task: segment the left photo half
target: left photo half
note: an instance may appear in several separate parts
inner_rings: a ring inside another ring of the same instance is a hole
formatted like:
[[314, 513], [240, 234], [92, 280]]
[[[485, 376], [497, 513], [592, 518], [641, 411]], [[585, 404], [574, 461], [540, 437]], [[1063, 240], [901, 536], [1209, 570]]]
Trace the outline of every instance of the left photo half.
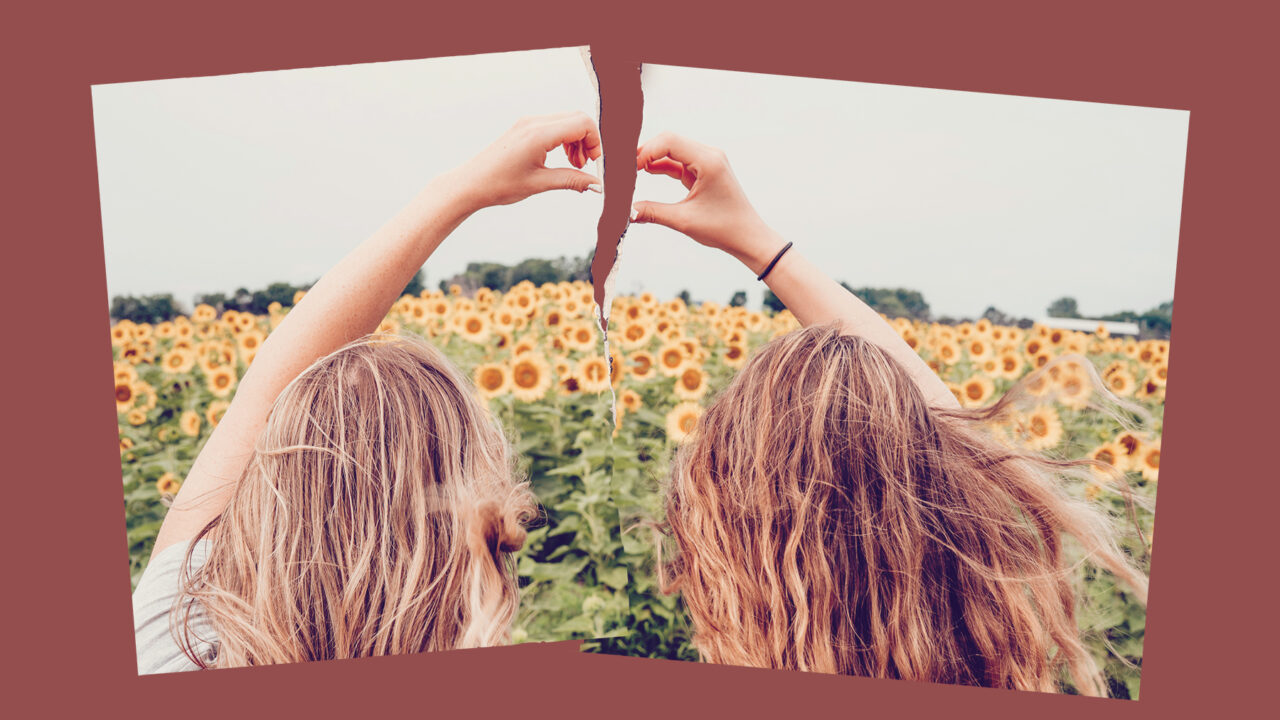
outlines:
[[619, 532], [605, 478], [573, 470], [591, 435], [611, 432], [608, 370], [597, 331], [589, 270], [604, 193], [598, 93], [587, 49], [559, 49], [96, 85], [92, 93], [127, 543], [139, 674], [315, 661], [609, 636], [626, 628], [626, 577], [596, 567]]

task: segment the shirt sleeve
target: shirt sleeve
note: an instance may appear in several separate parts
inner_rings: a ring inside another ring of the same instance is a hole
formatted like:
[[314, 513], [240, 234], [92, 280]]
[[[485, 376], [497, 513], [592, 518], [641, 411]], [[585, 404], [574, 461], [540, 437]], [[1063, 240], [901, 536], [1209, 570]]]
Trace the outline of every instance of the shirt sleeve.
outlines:
[[[181, 570], [190, 543], [179, 543], [163, 549], [153, 556], [140, 579], [132, 598], [138, 671], [139, 675], [195, 670], [199, 668], [185, 653], [171, 630], [170, 616], [179, 595], [182, 576]], [[198, 542], [192, 554], [192, 570], [198, 569], [207, 556], [207, 541]], [[194, 616], [193, 629], [197, 638], [211, 638], [211, 632]], [[196, 650], [210, 657], [215, 646], [208, 641], [196, 642]]]

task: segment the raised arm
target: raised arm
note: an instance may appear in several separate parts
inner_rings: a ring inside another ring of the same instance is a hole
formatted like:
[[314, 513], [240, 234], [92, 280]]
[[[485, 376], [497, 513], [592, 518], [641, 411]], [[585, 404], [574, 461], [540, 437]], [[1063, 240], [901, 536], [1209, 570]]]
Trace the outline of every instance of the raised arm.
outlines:
[[[722, 151], [669, 133], [661, 133], [637, 149], [637, 169], [678, 179], [688, 189], [687, 197], [676, 203], [635, 202], [631, 221], [657, 223], [686, 234], [699, 243], [730, 253], [758, 277], [788, 243], [763, 221], [747, 199]], [[941, 407], [957, 407], [959, 402], [939, 377], [880, 315], [807, 259], [797, 245], [786, 251], [765, 277], [766, 284], [804, 326], [838, 322], [847, 334], [860, 336], [884, 348], [907, 369], [930, 402]]]
[[277, 396], [290, 381], [317, 359], [376, 329], [403, 289], [443, 240], [471, 214], [487, 206], [513, 203], [537, 193], [557, 189], [601, 191], [599, 179], [578, 169], [545, 167], [547, 154], [561, 145], [576, 168], [600, 156], [600, 138], [594, 121], [582, 112], [524, 118], [473, 159], [431, 181], [402, 211], [330, 269], [291, 311], [261, 346], [220, 423], [203, 447], [160, 528], [153, 553], [175, 543], [191, 539], [224, 510], [245, 467]]

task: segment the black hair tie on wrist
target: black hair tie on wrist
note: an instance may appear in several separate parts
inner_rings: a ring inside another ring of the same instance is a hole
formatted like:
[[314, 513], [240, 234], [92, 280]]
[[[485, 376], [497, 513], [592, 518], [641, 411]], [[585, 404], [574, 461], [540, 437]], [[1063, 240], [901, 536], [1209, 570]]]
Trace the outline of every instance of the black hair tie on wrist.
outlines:
[[769, 274], [784, 254], [791, 248], [793, 244], [792, 242], [788, 242], [777, 254], [764, 270], [757, 278], [759, 281], [763, 281], [765, 277]]

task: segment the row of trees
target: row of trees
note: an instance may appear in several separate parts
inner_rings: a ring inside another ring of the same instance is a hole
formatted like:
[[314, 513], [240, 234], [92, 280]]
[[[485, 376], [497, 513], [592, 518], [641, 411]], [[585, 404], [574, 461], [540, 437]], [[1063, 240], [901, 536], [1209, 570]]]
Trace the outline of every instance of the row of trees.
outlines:
[[[530, 258], [513, 265], [490, 262], [469, 263], [463, 272], [440, 282], [440, 289], [447, 291], [451, 285], [458, 285], [466, 295], [484, 287], [504, 291], [525, 280], [537, 285], [549, 282], [591, 281], [591, 257], [583, 257], [546, 259]], [[841, 281], [844, 287], [877, 311], [891, 318], [904, 317], [914, 320], [954, 324], [975, 318], [932, 317], [930, 306], [919, 291], [903, 288], [853, 287]], [[266, 313], [271, 304], [291, 305], [296, 292], [309, 289], [313, 283], [302, 285], [278, 282], [259, 290], [238, 289], [230, 295], [219, 293], [198, 295], [194, 300], [194, 305], [209, 304], [220, 313], [228, 309], [259, 314]], [[112, 299], [110, 313], [112, 320], [157, 323], [190, 312], [170, 294], [117, 296]], [[1093, 319], [1138, 323], [1141, 337], [1168, 338], [1171, 331], [1172, 300], [1141, 313], [1127, 310], [1098, 317]], [[1076, 299], [1064, 296], [1050, 304], [1046, 311], [1050, 317], [1081, 318]], [[1034, 321], [1009, 315], [991, 305], [980, 315], [994, 324], [1030, 327]], [[420, 270], [404, 289], [404, 293], [417, 295], [425, 288], [426, 274]], [[765, 290], [764, 306], [775, 312], [785, 309], [785, 304], [770, 291]], [[744, 306], [748, 293], [739, 289], [729, 299], [729, 306]], [[689, 291], [684, 289], [677, 295], [688, 304], [695, 304]]]
[[[1138, 323], [1141, 336], [1167, 339], [1171, 332], [1173, 303], [1171, 300], [1140, 313], [1128, 310], [1092, 318], [1099, 320]], [[1047, 310], [1049, 317], [1073, 318], [1081, 318], [1075, 298], [1063, 297], [1054, 301]]]
[[[440, 290], [447, 291], [451, 285], [458, 285], [466, 295], [484, 287], [504, 291], [525, 280], [537, 285], [549, 282], [590, 280], [590, 257], [560, 258], [552, 259], [530, 258], [513, 265], [489, 262], [469, 263], [464, 271], [439, 283]], [[315, 282], [297, 285], [285, 282], [276, 282], [258, 290], [239, 288], [230, 294], [216, 293], [196, 295], [192, 306], [203, 304], [211, 305], [220, 313], [228, 309], [259, 314], [266, 313], [271, 304], [277, 302], [284, 306], [292, 305], [296, 292], [308, 290]], [[156, 323], [190, 314], [191, 310], [168, 293], [149, 295], [123, 295], [113, 297], [110, 306], [110, 316], [113, 321], [128, 320], [139, 323]], [[426, 286], [426, 273], [420, 270], [407, 285], [402, 294], [419, 294]]]
[[528, 281], [536, 285], [552, 282], [590, 281], [591, 257], [562, 257], [553, 259], [530, 258], [511, 266], [493, 262], [483, 262], [469, 263], [463, 272], [440, 282], [439, 289], [447, 291], [451, 285], [458, 285], [465, 294], [470, 294], [482, 287], [504, 292], [520, 282]]
[[[265, 314], [273, 302], [290, 307], [297, 292], [308, 290], [314, 283], [296, 285], [284, 282], [276, 282], [258, 290], [239, 288], [229, 295], [224, 293], [201, 294], [194, 298], [192, 307], [203, 304], [211, 305], [219, 314], [227, 309], [258, 314]], [[137, 296], [113, 296], [110, 306], [110, 316], [113, 321], [128, 320], [138, 323], [156, 323], [172, 319], [179, 315], [189, 315], [191, 310], [175, 299], [171, 293]], [[418, 294], [425, 288], [426, 274], [420, 270], [405, 287], [404, 293]]]

